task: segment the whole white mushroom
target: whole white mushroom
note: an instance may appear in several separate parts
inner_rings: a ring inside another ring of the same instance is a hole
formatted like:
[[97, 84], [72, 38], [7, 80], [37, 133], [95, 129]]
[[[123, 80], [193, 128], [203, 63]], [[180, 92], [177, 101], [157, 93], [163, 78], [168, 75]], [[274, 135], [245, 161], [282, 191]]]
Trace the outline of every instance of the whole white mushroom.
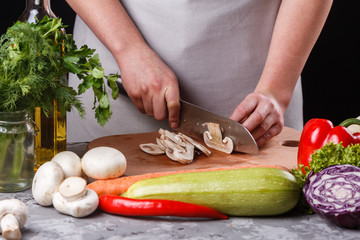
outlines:
[[85, 174], [89, 177], [95, 179], [110, 179], [119, 177], [124, 174], [127, 165], [125, 156], [118, 150], [114, 148], [110, 147], [97, 147], [92, 149], [85, 153], [81, 160], [82, 168]]
[[75, 153], [71, 151], [62, 151], [64, 152], [60, 152], [53, 157], [51, 161], [54, 162], [58, 163], [61, 167], [64, 173], [64, 178], [73, 177], [80, 177], [82, 173], [81, 164], [81, 160], [79, 156]]
[[98, 195], [95, 191], [86, 188], [86, 182], [83, 178], [77, 177], [71, 177], [64, 180], [59, 187], [59, 191], [54, 194], [53, 201], [53, 205], [55, 209], [64, 214], [70, 215], [74, 217], [84, 217], [89, 215], [97, 209], [99, 201]]
[[5, 199], [0, 201], [0, 229], [2, 233], [2, 237], [6, 239], [21, 239], [21, 233], [20, 228], [22, 228], [25, 224], [29, 215], [27, 207], [21, 200], [15, 199]]
[[33, 180], [32, 187], [32, 194], [34, 198], [37, 203], [43, 206], [48, 206], [52, 205], [53, 195], [57, 192], [60, 185], [64, 179], [64, 174], [62, 169], [60, 165], [55, 162], [49, 161], [40, 166], [35, 175]]

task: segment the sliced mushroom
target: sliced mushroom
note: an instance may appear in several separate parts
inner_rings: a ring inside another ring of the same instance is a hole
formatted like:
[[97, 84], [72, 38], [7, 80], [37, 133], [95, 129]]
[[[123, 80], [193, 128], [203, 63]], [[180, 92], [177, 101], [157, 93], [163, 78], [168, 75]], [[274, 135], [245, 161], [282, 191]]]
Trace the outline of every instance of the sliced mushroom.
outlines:
[[160, 155], [165, 154], [165, 147], [161, 146], [158, 144], [151, 143], [148, 143], [144, 144], [140, 144], [139, 146], [141, 150], [149, 154], [154, 155]]
[[165, 136], [172, 140], [175, 143], [183, 147], [186, 147], [186, 140], [179, 135], [175, 133], [167, 131], [166, 129], [165, 132]]
[[176, 159], [181, 163], [184, 164], [188, 164], [192, 162], [194, 158], [194, 145], [190, 144], [187, 144], [184, 151], [175, 150], [173, 154]]
[[165, 151], [166, 148], [165, 147], [162, 143], [160, 139], [158, 138], [156, 138], [156, 142], [160, 149], [164, 151]]
[[143, 151], [153, 155], [157, 155], [165, 153], [171, 160], [181, 162], [179, 163], [187, 164], [193, 162], [195, 152], [195, 148], [198, 149], [207, 156], [211, 156], [211, 151], [201, 144], [195, 141], [189, 137], [181, 133], [176, 133], [160, 128], [158, 132], [161, 136], [156, 138], [156, 144], [152, 143], [146, 144], [140, 144], [140, 147]]
[[187, 141], [181, 136], [177, 134], [170, 132], [169, 131], [160, 129], [159, 132], [161, 135], [159, 139], [159, 140], [164, 147], [165, 145], [166, 151], [166, 155], [171, 159], [175, 161], [177, 161], [183, 164], [188, 164], [192, 162], [194, 158], [194, 145], [193, 145]]
[[160, 139], [162, 143], [166, 148], [170, 148], [170, 149], [182, 151], [184, 150], [184, 147], [181, 146], [177, 144], [170, 139], [166, 136], [162, 135], [160, 138]]
[[222, 135], [220, 125], [216, 123], [207, 123], [208, 131], [205, 131], [203, 135], [204, 141], [207, 146], [214, 149], [230, 154], [233, 150], [233, 143], [232, 139], [228, 137], [222, 138]]
[[174, 155], [174, 151], [172, 149], [168, 148], [166, 148], [165, 152], [168, 158], [169, 157], [171, 160], [176, 161], [177, 161], [177, 160]]
[[188, 136], [182, 133], [179, 133], [180, 137], [181, 136], [187, 141], [193, 145], [203, 153], [207, 156], [210, 156], [211, 155], [211, 151], [203, 145], [194, 140]]
[[179, 162], [183, 164], [188, 164], [192, 162], [194, 158], [194, 146], [190, 144], [189, 143], [186, 147], [181, 149], [182, 150], [171, 148], [167, 148], [166, 150], [166, 154], [171, 160]]

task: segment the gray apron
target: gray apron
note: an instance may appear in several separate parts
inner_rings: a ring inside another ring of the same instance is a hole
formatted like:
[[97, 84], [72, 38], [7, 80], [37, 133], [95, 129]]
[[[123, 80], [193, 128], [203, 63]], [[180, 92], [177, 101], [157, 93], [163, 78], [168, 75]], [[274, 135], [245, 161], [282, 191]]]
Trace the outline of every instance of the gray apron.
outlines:
[[[150, 0], [121, 0], [123, 5], [151, 48], [155, 51], [174, 72], [178, 78], [181, 98], [203, 107], [220, 115], [229, 117], [238, 104], [250, 93], [255, 89], [262, 72], [268, 52], [271, 37], [281, 0]], [[140, 113], [133, 103], [126, 97], [120, 96], [115, 100], [111, 100], [113, 115], [110, 121], [103, 128], [96, 122], [92, 108], [93, 100], [91, 89], [80, 97], [85, 106], [87, 114], [85, 119], [81, 119], [76, 110], [67, 115], [68, 137], [68, 142], [88, 141], [102, 136], [131, 133], [157, 131], [160, 127], [169, 128], [167, 120], [160, 122]], [[120, 72], [114, 58], [78, 16], [74, 28], [74, 38], [79, 46], [85, 44], [96, 49], [104, 68], [106, 74]], [[300, 81], [298, 81], [292, 100], [285, 115], [285, 125], [299, 130], [303, 128], [302, 113], [302, 98]], [[70, 75], [70, 85], [75, 87], [80, 83], [76, 76]]]

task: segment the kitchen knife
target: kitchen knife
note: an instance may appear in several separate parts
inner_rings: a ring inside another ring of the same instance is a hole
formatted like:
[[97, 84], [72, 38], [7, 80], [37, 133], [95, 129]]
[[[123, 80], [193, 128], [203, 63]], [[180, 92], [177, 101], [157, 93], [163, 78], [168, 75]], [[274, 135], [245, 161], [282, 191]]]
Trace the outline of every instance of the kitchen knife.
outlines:
[[183, 133], [191, 137], [199, 140], [203, 140], [203, 133], [208, 130], [206, 124], [207, 122], [216, 123], [220, 125], [222, 131], [223, 137], [228, 137], [232, 139], [234, 144], [234, 151], [252, 154], [259, 154], [259, 150], [256, 142], [253, 137], [247, 129], [238, 122], [218, 115], [192, 104], [182, 100], [180, 100], [181, 106], [179, 124], [178, 131]]
[[[234, 151], [239, 152], [251, 154], [259, 154], [259, 149], [255, 140], [248, 130], [238, 122], [215, 114], [209, 111], [187, 102], [180, 99], [181, 106], [179, 124], [178, 131], [195, 139], [203, 141], [203, 134], [207, 129], [206, 122], [218, 123], [221, 127], [223, 136], [226, 136], [232, 139], [234, 144]], [[127, 97], [126, 91], [123, 86], [119, 78], [116, 82], [119, 89], [119, 93]]]

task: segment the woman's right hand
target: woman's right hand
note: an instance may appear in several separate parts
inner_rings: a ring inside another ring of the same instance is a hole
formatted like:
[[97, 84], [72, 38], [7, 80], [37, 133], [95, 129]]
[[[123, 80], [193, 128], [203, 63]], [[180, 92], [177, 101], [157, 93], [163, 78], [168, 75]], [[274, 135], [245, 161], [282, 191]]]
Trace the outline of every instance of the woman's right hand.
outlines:
[[143, 113], [155, 118], [157, 120], [163, 120], [168, 117], [169, 123], [172, 128], [176, 129], [178, 125], [180, 109], [180, 99], [178, 83], [177, 79], [174, 73], [148, 45], [143, 45], [140, 47], [130, 47], [122, 53], [121, 60], [118, 61], [121, 73], [123, 85], [127, 93], [141, 113]]

